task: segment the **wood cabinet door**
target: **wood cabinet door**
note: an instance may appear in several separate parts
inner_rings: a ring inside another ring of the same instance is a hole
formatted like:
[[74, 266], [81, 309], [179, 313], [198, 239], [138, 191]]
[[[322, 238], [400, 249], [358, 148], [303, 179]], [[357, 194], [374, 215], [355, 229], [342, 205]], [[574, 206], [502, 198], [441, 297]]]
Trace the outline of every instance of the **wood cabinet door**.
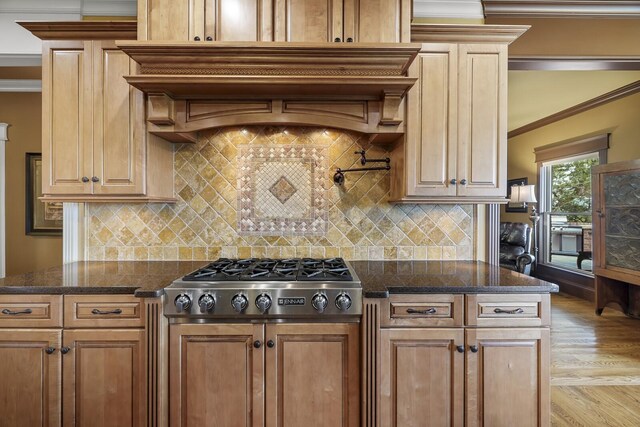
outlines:
[[549, 367], [550, 363], [549, 342], [549, 329], [484, 329], [467, 329], [466, 334], [467, 347], [466, 352], [467, 357], [466, 400], [467, 426], [548, 426], [550, 422], [550, 402]]
[[[306, 427], [347, 426], [354, 427], [359, 425], [359, 324], [269, 324], [266, 328], [265, 340], [266, 344], [266, 427], [302, 426]], [[269, 340], [275, 345], [269, 347]]]
[[217, 41], [273, 41], [273, 35], [273, 0], [198, 0], [204, 2], [204, 40], [209, 40], [208, 37]]
[[104, 329], [100, 330], [64, 330], [63, 346], [69, 349], [68, 353], [62, 355], [63, 363], [63, 426], [143, 426], [146, 422], [146, 392], [147, 378], [145, 366], [146, 354], [146, 343], [144, 330], [139, 329]]
[[[30, 329], [0, 329], [0, 406], [0, 426], [59, 426], [61, 409], [60, 403], [61, 379], [61, 372], [60, 349], [62, 333], [60, 329], [50, 330], [42, 329], [38, 330]], [[48, 354], [45, 350], [49, 347], [55, 348], [54, 353]]]
[[410, 68], [410, 75], [419, 79], [407, 95], [408, 115], [405, 153], [407, 188], [407, 196], [456, 196], [456, 186], [449, 181], [456, 177], [456, 149], [457, 129], [456, 125], [457, 109], [457, 46], [452, 44], [430, 44], [425, 46]]
[[129, 85], [123, 77], [136, 73], [136, 63], [127, 55], [116, 47], [114, 41], [94, 41], [93, 54], [94, 67], [93, 78], [94, 121], [93, 132], [93, 173], [92, 177], [94, 194], [144, 194], [145, 150], [145, 113], [143, 93]]
[[92, 149], [91, 54], [91, 41], [44, 41], [42, 62], [42, 152], [43, 156], [42, 169], [42, 184], [43, 194], [91, 194], [91, 182], [83, 182], [83, 177], [90, 177], [92, 165]]
[[379, 419], [380, 425], [403, 427], [438, 426], [462, 426], [464, 419], [464, 354], [457, 351], [457, 346], [464, 346], [464, 332], [462, 328], [412, 329], [382, 329], [380, 335], [380, 396]]
[[308, 42], [333, 42], [337, 38], [343, 39], [343, 0], [275, 0], [274, 22], [275, 26], [275, 41]]
[[[170, 368], [169, 378], [170, 384], [170, 425], [175, 427], [180, 426], [191, 426], [195, 427], [213, 425], [217, 427], [264, 426], [264, 348], [263, 344], [264, 324], [180, 324], [170, 325]], [[257, 348], [253, 346], [256, 340], [261, 345]]]
[[[411, 0], [345, 0], [345, 31], [344, 36], [345, 42], [350, 36], [355, 42], [378, 43], [407, 43], [411, 42], [410, 28], [412, 16], [412, 7]], [[353, 9], [353, 18], [351, 15]]]
[[459, 44], [459, 89], [457, 166], [458, 196], [506, 197], [507, 137], [507, 45], [483, 44]]
[[194, 7], [195, 0], [139, 0], [138, 5], [138, 40], [144, 40], [167, 41], [175, 41], [194, 40], [190, 35], [190, 24]]

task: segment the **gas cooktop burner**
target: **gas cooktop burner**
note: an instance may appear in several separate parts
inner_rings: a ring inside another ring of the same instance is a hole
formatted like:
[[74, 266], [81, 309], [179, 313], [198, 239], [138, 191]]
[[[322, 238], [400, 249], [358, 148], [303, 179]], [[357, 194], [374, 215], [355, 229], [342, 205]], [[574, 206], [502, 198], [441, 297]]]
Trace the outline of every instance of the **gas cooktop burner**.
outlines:
[[340, 258], [315, 259], [309, 258], [269, 259], [237, 259], [221, 258], [180, 279], [175, 280], [165, 291], [166, 298], [164, 312], [171, 322], [212, 321], [216, 319], [246, 319], [252, 321], [263, 319], [300, 319], [309, 318], [321, 321], [357, 321], [362, 312], [362, 291], [360, 281], [347, 262]]
[[272, 259], [232, 259], [222, 258], [184, 277], [184, 281], [202, 281], [211, 282], [241, 280], [246, 281], [266, 281], [277, 280], [312, 281], [329, 280], [348, 281], [352, 280], [352, 276], [343, 258], [315, 259], [308, 258]]

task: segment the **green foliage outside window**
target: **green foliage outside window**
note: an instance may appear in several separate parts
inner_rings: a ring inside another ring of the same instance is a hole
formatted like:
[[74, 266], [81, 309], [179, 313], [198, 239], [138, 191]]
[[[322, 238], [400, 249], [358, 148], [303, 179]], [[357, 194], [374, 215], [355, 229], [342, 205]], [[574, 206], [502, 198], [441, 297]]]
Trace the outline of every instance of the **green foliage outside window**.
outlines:
[[552, 197], [551, 212], [576, 213], [584, 213], [587, 215], [567, 215], [568, 222], [583, 223], [591, 223], [591, 167], [599, 163], [598, 158], [593, 158], [558, 164], [552, 166]]

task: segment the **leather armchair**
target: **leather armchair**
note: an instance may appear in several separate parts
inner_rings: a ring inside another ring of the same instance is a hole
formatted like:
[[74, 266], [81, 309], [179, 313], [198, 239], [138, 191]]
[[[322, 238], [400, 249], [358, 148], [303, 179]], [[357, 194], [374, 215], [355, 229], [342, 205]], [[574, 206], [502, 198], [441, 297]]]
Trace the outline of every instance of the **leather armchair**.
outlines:
[[499, 258], [500, 266], [506, 268], [525, 274], [530, 275], [532, 265], [536, 258], [530, 253], [532, 229], [527, 223], [500, 222], [500, 253]]

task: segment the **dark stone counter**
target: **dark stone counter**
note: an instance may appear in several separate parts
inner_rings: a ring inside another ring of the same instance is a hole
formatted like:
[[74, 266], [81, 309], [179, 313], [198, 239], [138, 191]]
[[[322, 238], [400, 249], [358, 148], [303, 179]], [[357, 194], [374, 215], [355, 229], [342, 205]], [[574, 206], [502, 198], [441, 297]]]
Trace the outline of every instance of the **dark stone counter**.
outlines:
[[364, 298], [385, 298], [392, 294], [458, 293], [543, 293], [558, 292], [559, 287], [555, 284], [520, 274], [500, 267], [477, 261], [350, 261], [362, 283]]
[[49, 294], [133, 294], [138, 297], [157, 297], [162, 295], [164, 288], [170, 285], [172, 281], [189, 273], [206, 264], [204, 261], [89, 261], [72, 263], [42, 271], [6, 277], [0, 280], [0, 293], [6, 293], [18, 294], [22, 293]]

